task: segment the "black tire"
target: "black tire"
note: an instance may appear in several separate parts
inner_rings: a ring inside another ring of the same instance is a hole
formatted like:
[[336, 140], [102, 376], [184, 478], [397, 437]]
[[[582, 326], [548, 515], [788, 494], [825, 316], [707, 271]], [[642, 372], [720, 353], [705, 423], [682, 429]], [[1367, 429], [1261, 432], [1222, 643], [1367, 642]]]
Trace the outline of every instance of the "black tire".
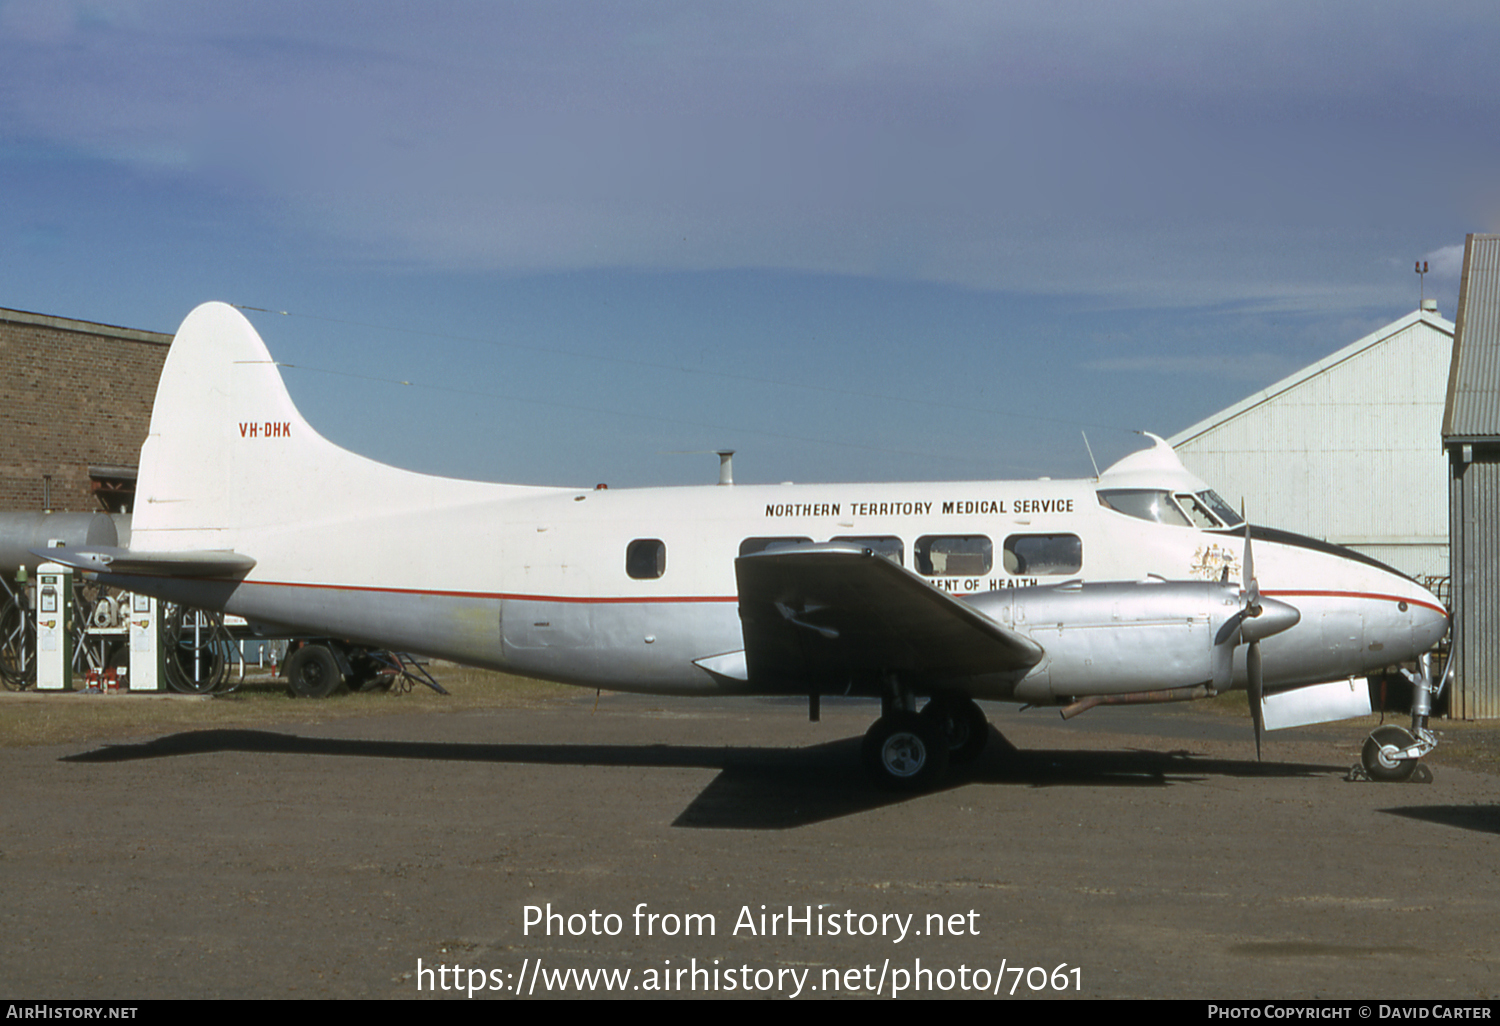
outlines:
[[976, 702], [965, 696], [935, 696], [922, 711], [921, 716], [932, 725], [947, 744], [949, 763], [960, 767], [972, 763], [984, 750], [989, 740], [990, 730], [987, 718]]
[[939, 732], [931, 722], [914, 713], [899, 711], [880, 717], [865, 735], [862, 747], [862, 757], [867, 770], [876, 784], [884, 789], [904, 791], [922, 791], [936, 786], [945, 775], [950, 753]]
[[1394, 759], [1390, 752], [1405, 750], [1415, 743], [1415, 739], [1406, 729], [1392, 725], [1385, 725], [1375, 729], [1365, 741], [1362, 750], [1361, 761], [1366, 773], [1374, 780], [1385, 782], [1404, 782], [1411, 778], [1418, 764], [1418, 758]]
[[315, 699], [327, 698], [337, 692], [345, 683], [336, 658], [327, 647], [320, 645], [305, 645], [290, 656], [285, 666], [285, 672], [291, 694], [296, 697]]

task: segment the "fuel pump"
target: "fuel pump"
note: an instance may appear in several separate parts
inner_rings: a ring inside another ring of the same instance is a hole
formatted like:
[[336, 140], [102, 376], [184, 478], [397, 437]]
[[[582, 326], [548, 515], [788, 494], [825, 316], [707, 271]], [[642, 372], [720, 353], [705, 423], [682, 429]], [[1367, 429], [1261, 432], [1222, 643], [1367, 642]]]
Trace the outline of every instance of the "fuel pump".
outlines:
[[72, 690], [71, 662], [73, 637], [72, 612], [72, 572], [69, 568], [50, 562], [38, 566], [36, 590], [36, 686], [38, 690]]
[[164, 647], [161, 643], [161, 629], [156, 598], [141, 594], [133, 594], [129, 597], [128, 626], [129, 652], [129, 691], [159, 691], [165, 689]]

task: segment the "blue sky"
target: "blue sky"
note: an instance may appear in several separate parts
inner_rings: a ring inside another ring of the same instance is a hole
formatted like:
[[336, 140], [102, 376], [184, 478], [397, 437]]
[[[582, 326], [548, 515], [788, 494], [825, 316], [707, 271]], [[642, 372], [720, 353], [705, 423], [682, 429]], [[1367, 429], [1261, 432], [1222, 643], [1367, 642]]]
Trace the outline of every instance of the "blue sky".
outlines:
[[431, 472], [532, 483], [642, 485], [715, 481], [718, 461], [693, 451], [735, 447], [739, 481], [946, 479], [1086, 474], [1085, 430], [1102, 465], [1137, 446], [1133, 428], [1171, 434], [1417, 307], [1416, 259], [1430, 261], [1426, 290], [1453, 317], [1464, 234], [1500, 230], [1500, 7], [1489, 3], [879, 2], [410, 3], [0, 0], [0, 306], [171, 332], [196, 303], [215, 298], [289, 314], [251, 312], [309, 420], [334, 441], [376, 458]]

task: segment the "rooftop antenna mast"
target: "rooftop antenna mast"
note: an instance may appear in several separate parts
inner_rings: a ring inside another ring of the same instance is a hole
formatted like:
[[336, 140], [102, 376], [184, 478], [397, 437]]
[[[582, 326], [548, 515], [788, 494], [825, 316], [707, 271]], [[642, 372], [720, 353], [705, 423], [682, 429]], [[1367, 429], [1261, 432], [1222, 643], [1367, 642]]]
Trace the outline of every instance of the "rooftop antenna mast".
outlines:
[[1100, 475], [1097, 463], [1087, 438], [1086, 431], [1081, 431], [1084, 443], [1094, 469], [1095, 481], [1099, 479]]
[[1428, 273], [1429, 265], [1427, 261], [1416, 261], [1415, 271], [1419, 276], [1421, 284], [1421, 293], [1420, 297], [1422, 304], [1419, 309], [1425, 307], [1425, 274]]

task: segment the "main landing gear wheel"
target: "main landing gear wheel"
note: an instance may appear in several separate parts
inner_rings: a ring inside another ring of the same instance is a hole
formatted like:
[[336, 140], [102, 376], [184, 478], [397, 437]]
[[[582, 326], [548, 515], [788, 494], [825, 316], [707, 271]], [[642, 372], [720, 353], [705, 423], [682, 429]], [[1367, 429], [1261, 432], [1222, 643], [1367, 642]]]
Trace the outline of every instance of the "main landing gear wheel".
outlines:
[[986, 715], [971, 698], [939, 696], [932, 699], [919, 715], [932, 724], [946, 743], [950, 763], [959, 766], [971, 764], [983, 751], [989, 739], [990, 731]]
[[1418, 765], [1418, 759], [1414, 757], [1402, 759], [1395, 758], [1397, 754], [1417, 743], [1412, 734], [1402, 727], [1391, 725], [1385, 725], [1375, 729], [1365, 741], [1362, 749], [1361, 760], [1364, 769], [1371, 779], [1384, 782], [1404, 782], [1411, 778]]
[[892, 790], [917, 791], [932, 788], [944, 776], [949, 760], [949, 751], [941, 733], [932, 722], [914, 713], [899, 711], [880, 717], [865, 735], [862, 750], [863, 761], [878, 786]]

